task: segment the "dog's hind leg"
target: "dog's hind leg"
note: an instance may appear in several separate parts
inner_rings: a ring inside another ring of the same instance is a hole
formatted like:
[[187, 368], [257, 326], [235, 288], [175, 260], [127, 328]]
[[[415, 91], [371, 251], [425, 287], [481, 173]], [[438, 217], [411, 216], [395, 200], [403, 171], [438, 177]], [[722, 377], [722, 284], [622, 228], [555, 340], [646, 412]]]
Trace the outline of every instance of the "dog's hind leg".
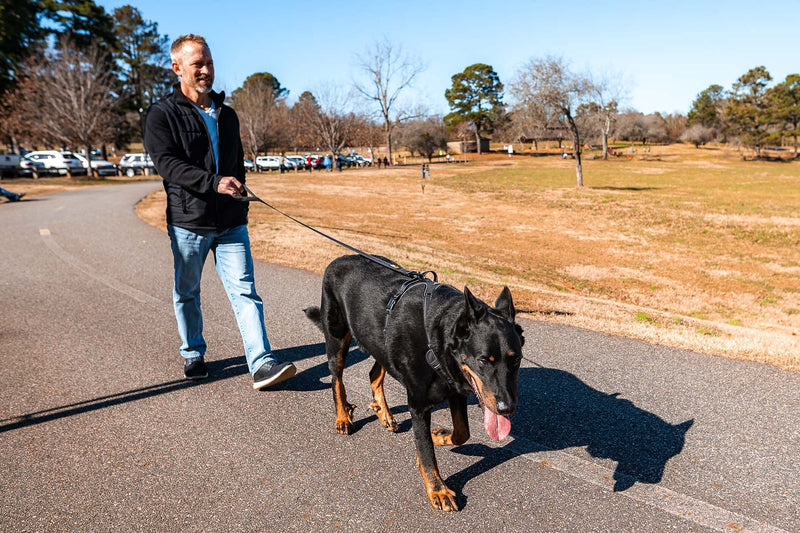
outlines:
[[450, 408], [453, 425], [453, 430], [441, 428], [436, 429], [431, 432], [433, 443], [438, 446], [447, 445], [459, 445], [463, 444], [468, 440], [470, 435], [467, 414], [467, 398], [460, 395], [452, 395], [448, 401]]
[[383, 385], [386, 372], [384, 368], [377, 362], [376, 362], [369, 373], [373, 398], [374, 401], [369, 405], [376, 414], [383, 427], [392, 432], [398, 431], [398, 426], [393, 417], [386, 402]]
[[347, 402], [346, 392], [342, 378], [347, 354], [348, 354], [352, 336], [349, 330], [341, 340], [332, 338], [327, 339], [328, 349], [329, 367], [332, 377], [332, 387], [333, 395], [336, 411], [336, 417], [335, 426], [338, 433], [343, 434], [348, 434], [352, 433], [353, 427], [352, 413], [356, 406]]

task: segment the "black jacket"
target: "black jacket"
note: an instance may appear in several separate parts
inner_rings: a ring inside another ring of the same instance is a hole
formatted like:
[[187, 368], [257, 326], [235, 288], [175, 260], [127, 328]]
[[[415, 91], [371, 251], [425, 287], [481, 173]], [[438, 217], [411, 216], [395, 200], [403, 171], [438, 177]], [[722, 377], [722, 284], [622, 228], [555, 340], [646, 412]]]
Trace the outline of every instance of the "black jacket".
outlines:
[[214, 153], [205, 123], [199, 112], [183, 94], [179, 83], [174, 85], [172, 95], [152, 105], [147, 114], [144, 139], [145, 148], [151, 157], [157, 172], [161, 175], [167, 198], [167, 223], [190, 230], [217, 230], [230, 228], [247, 223], [248, 204], [215, 192], [222, 176], [233, 176], [242, 183], [246, 182], [238, 118], [234, 110], [224, 104], [224, 93], [209, 93], [218, 111], [219, 155], [219, 172], [217, 173]]

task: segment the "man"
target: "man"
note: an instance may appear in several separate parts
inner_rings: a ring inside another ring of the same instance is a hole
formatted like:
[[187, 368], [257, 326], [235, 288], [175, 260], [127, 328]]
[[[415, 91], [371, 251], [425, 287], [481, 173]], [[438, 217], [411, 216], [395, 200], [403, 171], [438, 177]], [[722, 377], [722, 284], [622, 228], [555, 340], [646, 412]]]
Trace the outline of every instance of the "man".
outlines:
[[202, 379], [208, 376], [205, 360], [206, 344], [202, 334], [203, 325], [200, 301], [201, 275], [209, 251], [214, 254], [217, 271], [231, 302], [243, 341], [248, 368], [253, 376], [253, 388], [260, 390], [289, 378], [297, 371], [293, 364], [276, 360], [271, 351], [264, 323], [263, 302], [256, 292], [247, 223], [248, 204], [239, 200], [244, 190], [245, 174], [238, 118], [234, 111], [224, 104], [224, 93], [213, 92], [214, 67], [210, 49], [202, 36], [190, 34], [179, 37], [171, 46], [172, 69], [180, 79], [169, 96], [153, 105], [148, 112], [145, 130], [145, 147], [163, 181], [167, 197], [167, 224], [174, 260], [174, 281], [173, 300], [181, 342], [180, 353], [184, 359], [184, 374], [187, 379]]

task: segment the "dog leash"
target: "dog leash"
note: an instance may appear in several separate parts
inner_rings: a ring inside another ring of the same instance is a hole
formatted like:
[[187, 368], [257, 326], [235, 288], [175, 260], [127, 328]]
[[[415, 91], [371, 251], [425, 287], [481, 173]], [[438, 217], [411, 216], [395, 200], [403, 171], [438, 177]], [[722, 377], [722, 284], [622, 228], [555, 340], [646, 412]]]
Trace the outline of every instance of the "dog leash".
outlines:
[[246, 196], [232, 197], [238, 201], [247, 202], [259, 202], [285, 217], [349, 250], [371, 261], [390, 269], [403, 275], [423, 281], [427, 279], [427, 274], [433, 274], [433, 282], [438, 282], [438, 277], [435, 272], [431, 271], [420, 272], [406, 269], [392, 262], [380, 257], [367, 253], [337, 239], [293, 217], [268, 203], [254, 194], [246, 184], [242, 184], [246, 192]]
[[[418, 272], [406, 269], [394, 263], [377, 256], [367, 253], [337, 239], [297, 219], [273, 206], [257, 196], [246, 184], [242, 184], [247, 196], [233, 196], [237, 201], [248, 202], [259, 202], [283, 216], [349, 250], [369, 260], [410, 278], [390, 300], [387, 306], [385, 331], [388, 325], [388, 321], [391, 310], [408, 289], [420, 283], [425, 283], [425, 291], [423, 303], [423, 325], [427, 320], [427, 312], [433, 293], [438, 285], [438, 277], [435, 271]], [[429, 343], [425, 357], [426, 361], [436, 373], [448, 383], [452, 389], [459, 390], [453, 378], [436, 355]], [[433, 279], [429, 278], [428, 274], [432, 275]]]

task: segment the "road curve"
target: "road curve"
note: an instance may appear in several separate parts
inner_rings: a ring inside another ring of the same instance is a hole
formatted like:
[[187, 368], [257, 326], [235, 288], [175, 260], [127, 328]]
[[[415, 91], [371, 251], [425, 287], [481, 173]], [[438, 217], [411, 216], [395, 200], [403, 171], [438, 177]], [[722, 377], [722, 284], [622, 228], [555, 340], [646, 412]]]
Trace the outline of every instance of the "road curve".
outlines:
[[[0, 206], [0, 531], [452, 531], [491, 532], [578, 531], [800, 531], [800, 376], [764, 365], [717, 358], [570, 327], [525, 320], [525, 360], [520, 375], [520, 405], [508, 440], [496, 445], [483, 433], [477, 405], [470, 404], [472, 439], [462, 447], [438, 449], [439, 466], [448, 484], [457, 492], [462, 512], [445, 514], [430, 508], [418, 471], [403, 390], [389, 379], [386, 392], [402, 430], [397, 434], [386, 433], [369, 410], [368, 359], [354, 349], [344, 376], [350, 400], [358, 405], [354, 435], [337, 435], [321, 334], [305, 318], [301, 309], [319, 301], [320, 276], [257, 262], [256, 281], [265, 302], [270, 339], [279, 356], [297, 363], [299, 375], [272, 391], [253, 392], [231, 310], [209, 260], [203, 291], [211, 379], [195, 384], [184, 382], [171, 303], [171, 257], [167, 236], [136, 218], [133, 205], [160, 184], [142, 182], [82, 189]], [[446, 410], [437, 410], [433, 423], [448, 426]]]

